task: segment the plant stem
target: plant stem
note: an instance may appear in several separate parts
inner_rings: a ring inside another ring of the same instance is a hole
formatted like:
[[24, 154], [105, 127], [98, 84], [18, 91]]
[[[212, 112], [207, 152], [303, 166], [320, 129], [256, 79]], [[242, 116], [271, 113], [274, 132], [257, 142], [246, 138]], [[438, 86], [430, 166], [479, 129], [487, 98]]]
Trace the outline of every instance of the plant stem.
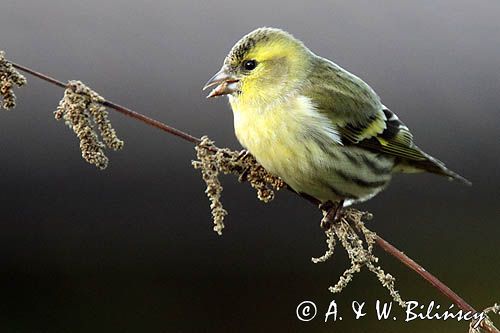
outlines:
[[446, 297], [454, 302], [456, 306], [465, 311], [478, 312], [464, 300], [460, 296], [454, 292], [446, 285], [416, 262], [394, 246], [379, 236], [377, 235], [376, 239], [376, 243], [385, 251], [391, 255], [397, 258], [406, 266], [418, 274], [433, 286], [437, 289]]
[[[472, 307], [466, 301], [453, 291], [446, 285], [416, 262], [381, 237], [377, 235], [376, 242], [382, 249], [419, 275], [463, 311], [468, 312], [478, 312]], [[189, 142], [197, 144], [202, 140], [183, 131], [179, 130], [164, 123], [151, 118], [125, 107], [107, 100], [102, 104], [125, 115], [143, 122], [148, 125], [156, 128]], [[18, 69], [62, 88], [66, 88], [68, 85], [60, 81], [45, 74], [33, 70], [27, 67], [11, 62], [14, 67]], [[496, 327], [488, 325], [484, 319], [479, 326], [490, 333], [500, 333]], [[320, 203], [317, 199], [306, 195], [299, 194], [299, 196], [316, 205]]]
[[[105, 106], [132, 118], [134, 118], [148, 125], [156, 128], [195, 144], [201, 143], [201, 139], [156, 120], [134, 111], [130, 109], [110, 101], [106, 101], [102, 104]], [[27, 67], [20, 65], [16, 63], [10, 62], [14, 67], [41, 79], [60, 87], [64, 88], [68, 85], [60, 81], [47, 75], [33, 70]]]

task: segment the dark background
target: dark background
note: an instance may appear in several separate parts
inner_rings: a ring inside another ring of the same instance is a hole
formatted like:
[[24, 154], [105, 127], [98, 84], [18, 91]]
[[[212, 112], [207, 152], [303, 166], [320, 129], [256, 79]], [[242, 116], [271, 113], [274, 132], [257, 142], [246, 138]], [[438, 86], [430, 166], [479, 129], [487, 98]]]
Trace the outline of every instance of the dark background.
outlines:
[[[71, 131], [51, 115], [64, 91], [28, 75], [29, 85], [18, 92], [18, 107], [12, 112], [0, 112], [0, 274], [0, 327], [2, 332], [332, 332], [467, 332], [467, 324], [450, 321], [414, 321], [406, 324], [400, 310], [398, 321], [378, 322], [373, 315], [374, 299], [391, 300], [374, 276], [364, 269], [340, 295], [331, 295], [327, 289], [349, 265], [341, 247], [328, 263], [314, 266], [309, 259], [323, 253], [325, 245], [318, 212], [296, 196], [283, 191], [269, 206], [259, 202], [248, 185], [238, 185], [233, 177], [224, 178], [224, 203], [229, 212], [223, 237], [218, 237], [212, 230], [208, 204], [200, 174], [189, 166], [194, 154], [192, 145], [111, 111], [112, 123], [126, 143], [123, 152], [109, 153], [110, 167], [102, 172], [82, 161], [76, 138]], [[232, 127], [232, 115], [225, 100], [207, 101], [200, 87], [219, 68], [229, 48], [244, 34], [262, 25], [284, 28], [305, 42], [314, 52], [333, 60], [365, 79], [411, 128], [419, 145], [473, 182], [471, 188], [431, 175], [397, 176], [388, 190], [360, 207], [376, 214], [370, 227], [430, 270], [479, 310], [499, 300], [499, 201], [500, 29], [500, 2], [496, 1], [291, 1], [75, 1], [25, 1], [3, 0], [0, 5], [0, 46], [10, 59], [64, 80], [81, 79], [107, 98], [199, 136], [209, 134], [219, 145], [239, 149]], [[433, 299], [447, 308], [450, 303], [400, 263], [378, 250], [383, 268], [395, 276], [403, 298], [427, 302]], [[317, 318], [307, 324], [297, 321], [294, 308], [303, 300], [315, 300], [320, 310]], [[323, 323], [326, 306], [333, 298], [342, 304], [344, 321]], [[354, 321], [348, 307], [352, 300], [368, 301], [369, 316]]]

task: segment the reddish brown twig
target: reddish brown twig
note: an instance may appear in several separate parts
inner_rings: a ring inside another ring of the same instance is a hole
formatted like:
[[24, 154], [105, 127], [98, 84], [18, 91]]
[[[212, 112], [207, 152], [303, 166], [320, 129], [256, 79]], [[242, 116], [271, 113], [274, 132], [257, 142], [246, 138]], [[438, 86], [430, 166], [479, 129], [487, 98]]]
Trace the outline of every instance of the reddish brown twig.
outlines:
[[[417, 273], [436, 289], [463, 311], [467, 311], [478, 312], [457, 294], [437, 278], [417, 263], [395, 247], [381, 237], [377, 235], [376, 242], [381, 248], [389, 254], [397, 259], [406, 266]], [[197, 144], [201, 142], [201, 139], [151, 118], [115, 103], [106, 100], [103, 104], [109, 108], [121, 113], [125, 115], [138, 120], [146, 124], [178, 137], [186, 141]], [[62, 88], [66, 88], [68, 85], [45, 74], [35, 71], [27, 67], [11, 62], [14, 67], [32, 75]], [[481, 323], [481, 327], [488, 332], [493, 333], [500, 333], [500, 331], [493, 326], [488, 325], [485, 320]], [[313, 204], [318, 205], [320, 201], [309, 196], [298, 194], [302, 197]]]
[[437, 278], [431, 274], [420, 265], [410, 258], [405, 254], [394, 246], [386, 241], [384, 239], [377, 235], [376, 240], [377, 244], [385, 251], [391, 255], [398, 258], [403, 264], [413, 270], [433, 286], [437, 289], [446, 297], [450, 299], [461, 309], [465, 311], [470, 311], [475, 312], [477, 311], [458, 295], [454, 292], [447, 286]]
[[[200, 139], [166, 124], [146, 116], [142, 114], [120, 105], [107, 100], [102, 104], [105, 106], [121, 113], [125, 115], [143, 122], [150, 126], [154, 127], [168, 133], [181, 138], [192, 143], [198, 144], [202, 141]], [[16, 63], [10, 62], [14, 67], [48, 82], [63, 88], [67, 88], [67, 84], [60, 81], [47, 75], [33, 70], [27, 67], [20, 65]]]
[[[466, 312], [476, 313], [477, 311], [462, 298], [441, 281], [436, 277], [430, 273], [408, 256], [391, 244], [379, 236], [377, 235], [375, 241], [381, 248], [392, 256], [396, 258], [406, 266], [418, 274], [447, 298], [451, 300], [455, 305]], [[486, 320], [484, 320], [480, 323], [480, 327], [491, 333], [499, 333], [499, 330], [495, 327], [488, 325]]]

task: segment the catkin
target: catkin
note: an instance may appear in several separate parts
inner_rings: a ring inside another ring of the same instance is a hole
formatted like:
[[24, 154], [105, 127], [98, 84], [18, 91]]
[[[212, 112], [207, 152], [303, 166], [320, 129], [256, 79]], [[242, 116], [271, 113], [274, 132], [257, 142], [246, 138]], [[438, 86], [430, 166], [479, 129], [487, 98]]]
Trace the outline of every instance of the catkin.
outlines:
[[[80, 148], [83, 159], [102, 170], [106, 168], [109, 161], [104, 152], [106, 146], [111, 149], [118, 150], [123, 147], [124, 142], [117, 137], [116, 132], [113, 128], [109, 119], [106, 109], [103, 105], [105, 99], [80, 81], [69, 81], [67, 87], [54, 115], [57, 120], [63, 119], [67, 125], [71, 128], [78, 138], [80, 142]], [[100, 140], [95, 128], [99, 129], [100, 135], [104, 143]]]
[[[363, 266], [367, 267], [371, 272], [375, 274], [382, 285], [388, 290], [391, 297], [402, 307], [406, 307], [406, 303], [402, 299], [399, 293], [395, 288], [395, 279], [391, 274], [385, 273], [383, 269], [377, 264], [379, 260], [373, 253], [373, 245], [375, 244], [376, 234], [365, 226], [364, 220], [371, 219], [371, 214], [358, 211], [354, 209], [344, 208], [341, 217], [336, 221], [324, 221], [328, 216], [328, 211], [323, 212], [324, 216], [321, 224], [330, 226], [325, 231], [327, 238], [327, 249], [324, 255], [318, 258], [312, 258], [313, 263], [326, 262], [333, 254], [337, 239], [346, 251], [351, 262], [351, 266], [343, 273], [335, 285], [328, 289], [333, 293], [339, 293], [352, 281], [354, 274], [360, 272]], [[363, 237], [358, 236], [359, 232]]]
[[16, 97], [13, 91], [14, 84], [18, 87], [24, 86], [27, 82], [26, 78], [17, 71], [14, 67], [5, 57], [5, 52], [0, 50], [0, 94], [1, 96], [0, 107], [2, 107], [6, 110], [10, 110], [16, 106]]
[[223, 189], [219, 179], [219, 174], [233, 174], [239, 177], [239, 181], [247, 181], [256, 190], [258, 199], [267, 203], [274, 199], [275, 192], [284, 187], [284, 183], [280, 178], [273, 175], [268, 172], [246, 151], [241, 152], [218, 148], [208, 137], [204, 136], [201, 141], [195, 148], [197, 155], [197, 160], [192, 162], [193, 168], [201, 170], [202, 176], [207, 186], [205, 192], [211, 203], [210, 205], [214, 227], [214, 231], [221, 235], [224, 228], [224, 219], [228, 212], [224, 209], [220, 199]]

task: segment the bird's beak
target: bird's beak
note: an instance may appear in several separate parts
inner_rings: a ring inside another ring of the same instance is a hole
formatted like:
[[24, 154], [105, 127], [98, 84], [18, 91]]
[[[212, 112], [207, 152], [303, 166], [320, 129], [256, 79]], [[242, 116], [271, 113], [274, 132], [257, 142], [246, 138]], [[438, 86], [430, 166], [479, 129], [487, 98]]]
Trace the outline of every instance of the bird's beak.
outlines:
[[216, 87], [211, 91], [207, 97], [208, 98], [231, 94], [237, 91], [239, 79], [233, 74], [231, 74], [229, 68], [224, 66], [204, 85], [203, 90], [216, 85]]

